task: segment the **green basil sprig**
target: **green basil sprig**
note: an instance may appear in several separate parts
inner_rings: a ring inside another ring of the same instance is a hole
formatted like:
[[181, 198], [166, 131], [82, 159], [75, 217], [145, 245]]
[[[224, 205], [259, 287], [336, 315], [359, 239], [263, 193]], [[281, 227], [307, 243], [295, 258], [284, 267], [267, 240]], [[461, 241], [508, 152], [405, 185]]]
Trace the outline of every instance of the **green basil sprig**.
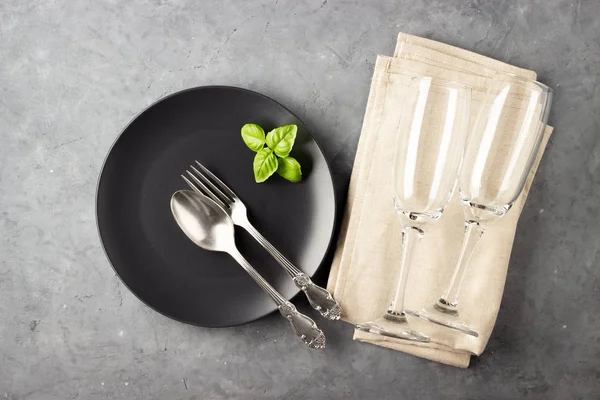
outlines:
[[287, 180], [294, 183], [300, 182], [302, 178], [301, 166], [297, 160], [289, 155], [292, 150], [297, 134], [297, 125], [288, 125], [276, 128], [265, 135], [264, 130], [259, 125], [253, 124], [247, 124], [242, 127], [241, 132], [242, 139], [248, 147], [256, 153], [253, 164], [254, 175], [256, 183], [261, 183], [265, 181], [276, 172], [282, 177]]

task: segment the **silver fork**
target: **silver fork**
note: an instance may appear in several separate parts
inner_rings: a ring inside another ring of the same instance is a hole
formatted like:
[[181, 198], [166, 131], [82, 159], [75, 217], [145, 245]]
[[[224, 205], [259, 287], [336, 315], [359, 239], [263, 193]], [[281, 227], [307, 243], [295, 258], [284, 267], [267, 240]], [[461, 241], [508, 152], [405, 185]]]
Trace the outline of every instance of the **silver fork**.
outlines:
[[209, 170], [196, 160], [195, 162], [200, 170], [190, 164], [191, 171], [186, 170], [189, 179], [184, 175], [180, 175], [193, 190], [210, 198], [219, 204], [230, 216], [234, 224], [243, 228], [274, 257], [294, 281], [295, 285], [305, 293], [311, 306], [318, 311], [326, 318], [333, 320], [339, 319], [341, 314], [341, 307], [327, 290], [313, 283], [311, 279], [288, 260], [266, 239], [260, 234], [248, 220], [246, 206], [235, 193]]

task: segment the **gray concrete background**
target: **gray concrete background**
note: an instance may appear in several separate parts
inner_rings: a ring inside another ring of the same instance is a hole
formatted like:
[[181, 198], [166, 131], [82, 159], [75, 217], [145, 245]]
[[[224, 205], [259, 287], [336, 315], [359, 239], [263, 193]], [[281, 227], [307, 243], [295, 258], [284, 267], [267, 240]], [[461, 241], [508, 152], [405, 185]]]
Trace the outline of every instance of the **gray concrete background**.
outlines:
[[[391, 1], [291, 0], [233, 1], [1, 0], [0, 13], [0, 398], [11, 399], [418, 399], [600, 399], [600, 229], [597, 216], [600, 211], [599, 69], [600, 53], [600, 3], [595, 1], [533, 0], [482, 1], [472, 0]], [[94, 220], [95, 184], [103, 158], [118, 133], [137, 112], [166, 94], [188, 87], [209, 84], [237, 85], [266, 93], [298, 113], [321, 143], [335, 171], [338, 191], [343, 198], [352, 165], [376, 54], [392, 54], [398, 30], [453, 44], [539, 72], [539, 79], [557, 89], [550, 122], [557, 128], [542, 162], [518, 229], [502, 308], [487, 350], [468, 370], [460, 370], [351, 340], [352, 330], [346, 324], [319, 322], [328, 335], [328, 349], [323, 352], [306, 351], [289, 333], [286, 324], [274, 315], [248, 325], [229, 329], [200, 329], [171, 321], [144, 306], [118, 282], [100, 247]]]

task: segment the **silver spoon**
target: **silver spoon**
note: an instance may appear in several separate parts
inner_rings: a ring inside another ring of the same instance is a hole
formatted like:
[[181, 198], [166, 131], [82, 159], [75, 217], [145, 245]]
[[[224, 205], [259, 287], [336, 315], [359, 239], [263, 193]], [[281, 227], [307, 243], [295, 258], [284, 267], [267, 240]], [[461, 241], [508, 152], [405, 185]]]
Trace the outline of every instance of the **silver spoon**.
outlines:
[[224, 210], [212, 200], [195, 192], [188, 190], [182, 190], [174, 193], [171, 199], [171, 210], [176, 221], [185, 234], [197, 245], [206, 250], [224, 252], [232, 256], [267, 294], [271, 297], [277, 305], [280, 312], [290, 323], [295, 334], [311, 348], [325, 348], [325, 336], [312, 319], [298, 312], [293, 304], [281, 296], [249, 263], [238, 250], [235, 243], [233, 222]]

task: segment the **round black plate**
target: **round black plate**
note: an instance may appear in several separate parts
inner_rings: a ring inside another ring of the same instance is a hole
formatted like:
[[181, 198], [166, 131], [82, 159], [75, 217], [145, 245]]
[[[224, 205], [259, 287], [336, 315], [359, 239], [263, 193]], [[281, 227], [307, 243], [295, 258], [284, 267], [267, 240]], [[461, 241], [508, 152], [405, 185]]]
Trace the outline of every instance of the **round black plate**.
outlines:
[[[183, 322], [212, 327], [236, 325], [254, 320], [276, 310], [276, 306], [228, 254], [205, 251], [193, 244], [178, 227], [172, 216], [169, 204], [171, 196], [176, 190], [188, 188], [180, 176], [197, 159], [233, 189], [248, 207], [250, 220], [265, 237], [304, 272], [312, 276], [323, 261], [332, 239], [335, 216], [334, 188], [328, 165], [321, 151], [300, 120], [283, 106], [269, 98], [251, 91], [230, 87], [212, 86], [186, 90], [164, 98], [144, 111], [129, 124], [114, 143], [105, 161], [99, 180], [96, 200], [98, 230], [107, 256], [116, 272], [128, 288], [143, 302], [162, 314]], [[304, 180], [294, 185], [275, 175], [262, 185], [254, 182], [252, 166], [254, 153], [244, 145], [240, 135], [240, 127], [249, 122], [260, 124], [267, 131], [281, 125], [298, 124], [298, 135], [292, 154], [302, 164]], [[285, 272], [266, 251], [245, 232], [236, 227], [236, 239], [239, 249], [254, 266], [284, 297], [290, 299], [299, 292]]]

